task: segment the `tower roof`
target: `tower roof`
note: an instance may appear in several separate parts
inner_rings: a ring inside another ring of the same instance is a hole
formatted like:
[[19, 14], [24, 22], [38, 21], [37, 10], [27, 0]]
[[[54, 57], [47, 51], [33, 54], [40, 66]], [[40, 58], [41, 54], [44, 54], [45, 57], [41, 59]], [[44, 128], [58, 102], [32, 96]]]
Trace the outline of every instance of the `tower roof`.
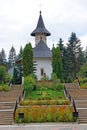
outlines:
[[44, 42], [42, 39], [41, 39], [37, 45], [34, 49], [33, 51], [34, 53], [34, 58], [51, 58], [52, 57], [52, 53], [50, 49], [48, 47]]
[[36, 29], [31, 33], [31, 36], [35, 36], [35, 34], [42, 33], [43, 33], [47, 36], [50, 36], [51, 35], [49, 31], [45, 28], [44, 22], [41, 14], [41, 10], [40, 12], [40, 15], [38, 21]]

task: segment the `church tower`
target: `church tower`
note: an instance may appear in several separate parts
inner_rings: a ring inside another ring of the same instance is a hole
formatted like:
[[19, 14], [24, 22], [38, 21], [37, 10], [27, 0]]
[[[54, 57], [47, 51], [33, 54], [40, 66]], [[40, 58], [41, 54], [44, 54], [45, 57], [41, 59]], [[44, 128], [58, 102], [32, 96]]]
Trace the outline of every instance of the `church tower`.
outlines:
[[39, 42], [41, 38], [44, 42], [45, 43], [47, 43], [47, 36], [50, 36], [51, 35], [49, 31], [45, 28], [44, 22], [41, 14], [41, 10], [40, 13], [40, 14], [36, 28], [31, 34], [31, 36], [34, 36], [35, 38], [35, 47]]
[[35, 38], [35, 47], [33, 49], [33, 53], [34, 67], [34, 69], [35, 67], [34, 72], [37, 77], [39, 81], [40, 80], [44, 77], [48, 77], [49, 79], [51, 78], [52, 68], [52, 52], [48, 46], [47, 45], [47, 36], [48, 36], [52, 35], [50, 33], [45, 27], [41, 13], [41, 10], [40, 13], [38, 21], [36, 28], [31, 34], [31, 36], [34, 36]]

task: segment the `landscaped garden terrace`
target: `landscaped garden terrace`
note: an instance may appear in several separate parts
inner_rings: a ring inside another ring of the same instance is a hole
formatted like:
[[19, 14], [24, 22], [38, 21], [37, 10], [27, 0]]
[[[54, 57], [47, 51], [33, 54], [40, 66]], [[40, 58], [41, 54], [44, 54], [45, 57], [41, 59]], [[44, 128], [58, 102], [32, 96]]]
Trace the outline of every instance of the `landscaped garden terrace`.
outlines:
[[[75, 121], [73, 117], [73, 114], [74, 110], [72, 106], [71, 105], [70, 101], [67, 99], [66, 98], [64, 92], [64, 86], [58, 79], [54, 80], [54, 79], [49, 81], [47, 80], [35, 81], [35, 79], [31, 77], [33, 76], [27, 76], [29, 77], [25, 77], [24, 82], [24, 87], [25, 93], [24, 100], [23, 98], [20, 102], [20, 106], [17, 109], [15, 115], [15, 122], [18, 123], [22, 123], [39, 122], [71, 122]], [[21, 116], [19, 115], [24, 114]]]

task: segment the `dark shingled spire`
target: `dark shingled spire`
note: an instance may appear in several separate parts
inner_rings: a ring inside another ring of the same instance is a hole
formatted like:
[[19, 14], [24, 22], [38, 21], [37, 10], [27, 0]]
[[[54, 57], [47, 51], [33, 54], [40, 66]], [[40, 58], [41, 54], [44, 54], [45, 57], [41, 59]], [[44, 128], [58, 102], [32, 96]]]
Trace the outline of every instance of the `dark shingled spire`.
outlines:
[[50, 33], [45, 27], [41, 13], [41, 12], [40, 10], [40, 14], [39, 18], [36, 29], [31, 33], [31, 36], [35, 36], [35, 34], [42, 33], [43, 33], [47, 36], [48, 36], [52, 35]]

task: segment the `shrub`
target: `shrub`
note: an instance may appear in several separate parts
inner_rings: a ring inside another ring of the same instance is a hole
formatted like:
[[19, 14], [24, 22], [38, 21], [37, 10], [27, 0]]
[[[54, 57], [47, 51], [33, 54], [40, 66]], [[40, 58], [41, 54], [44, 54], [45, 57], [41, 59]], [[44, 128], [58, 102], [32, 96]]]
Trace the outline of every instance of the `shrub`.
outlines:
[[4, 84], [0, 84], [0, 91], [9, 91], [9, 89], [10, 89], [8, 85]]
[[30, 76], [25, 77], [24, 80], [24, 88], [26, 92], [30, 92], [34, 89], [35, 81], [32, 77], [33, 76], [28, 75]]
[[55, 73], [52, 73], [51, 75], [51, 79], [52, 81], [57, 80], [57, 77]]
[[73, 108], [70, 106], [33, 106], [29, 107], [22, 107], [17, 109], [15, 115], [15, 120], [18, 124], [19, 120], [18, 122], [18, 113], [24, 112], [22, 113], [24, 113], [24, 117], [23, 122], [27, 123], [32, 122], [72, 122], [73, 120]]
[[56, 90], [60, 91], [64, 89], [64, 86], [61, 84], [56, 83], [58, 84], [55, 85], [56, 89]]
[[10, 79], [10, 77], [6, 70], [6, 67], [5, 66], [1, 66], [0, 64], [0, 81], [1, 85], [3, 83], [8, 83]]

